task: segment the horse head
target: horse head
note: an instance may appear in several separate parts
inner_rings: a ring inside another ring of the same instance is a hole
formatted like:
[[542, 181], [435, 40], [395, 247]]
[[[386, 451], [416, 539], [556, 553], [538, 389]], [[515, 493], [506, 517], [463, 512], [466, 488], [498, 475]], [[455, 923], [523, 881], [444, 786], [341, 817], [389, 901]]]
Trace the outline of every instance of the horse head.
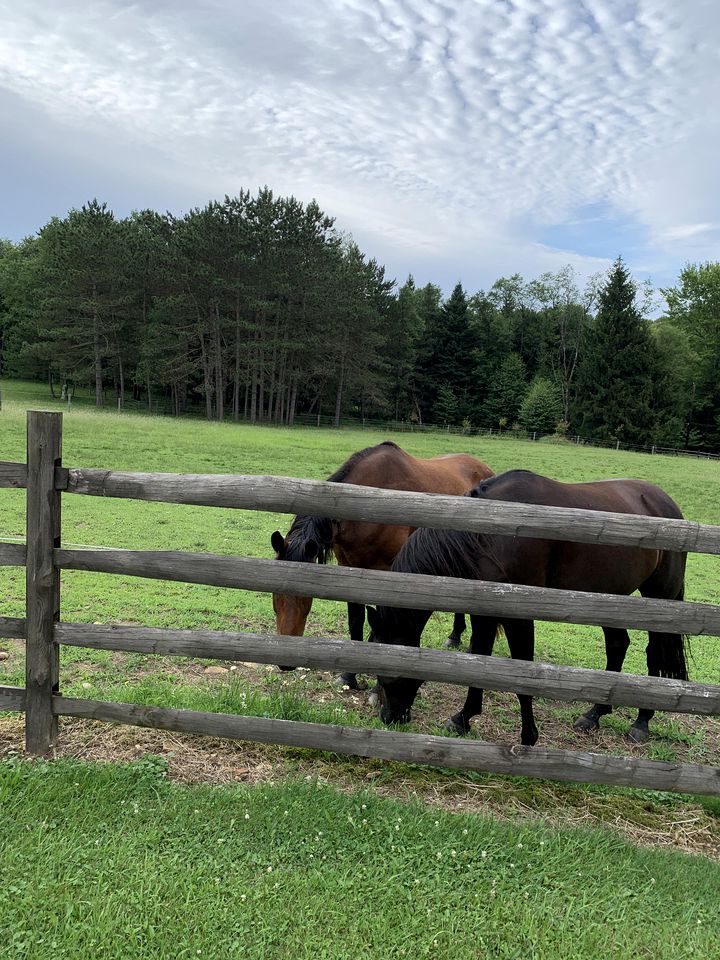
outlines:
[[[272, 599], [276, 622], [276, 633], [287, 636], [303, 636], [308, 616], [312, 606], [312, 598], [274, 593]], [[319, 545], [312, 539], [304, 542], [302, 551], [296, 550], [297, 544], [285, 537], [278, 530], [271, 535], [271, 545], [278, 560], [297, 560], [307, 562], [312, 562], [317, 559], [319, 552]], [[279, 665], [282, 671], [294, 671], [295, 667]]]

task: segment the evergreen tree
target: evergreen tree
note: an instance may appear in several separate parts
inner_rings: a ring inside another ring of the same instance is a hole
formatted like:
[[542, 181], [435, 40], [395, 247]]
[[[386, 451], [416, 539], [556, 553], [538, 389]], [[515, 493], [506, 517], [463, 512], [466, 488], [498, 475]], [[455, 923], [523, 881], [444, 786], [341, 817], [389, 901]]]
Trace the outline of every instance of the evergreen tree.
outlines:
[[426, 329], [426, 346], [421, 363], [421, 385], [423, 409], [429, 411], [433, 420], [437, 416], [436, 405], [441, 387], [450, 387], [458, 401], [458, 412], [461, 417], [470, 416], [473, 412], [471, 408], [471, 398], [475, 359], [475, 336], [470, 324], [470, 317], [467, 298], [461, 284], [457, 283], [449, 299], [443, 305], [433, 325]]
[[457, 421], [458, 417], [458, 401], [452, 388], [443, 384], [439, 389], [433, 410], [435, 423], [454, 425]]
[[520, 423], [525, 430], [542, 434], [549, 433], [555, 430], [562, 415], [562, 396], [557, 384], [546, 378], [536, 377], [533, 381], [520, 407], [518, 418]]
[[387, 371], [389, 395], [395, 421], [412, 416], [416, 389], [415, 379], [416, 375], [419, 342], [421, 337], [423, 321], [418, 305], [418, 294], [412, 276], [410, 276], [389, 305], [387, 323], [385, 331], [388, 362]]
[[572, 416], [575, 431], [582, 435], [606, 441], [644, 442], [653, 430], [655, 420], [652, 409], [653, 375], [657, 369], [657, 356], [648, 323], [635, 305], [636, 287], [622, 259], [618, 258], [609, 272], [606, 283], [599, 292], [598, 311], [588, 337], [587, 350], [579, 371], [577, 395]]
[[504, 426], [511, 426], [517, 419], [520, 407], [527, 390], [525, 366], [520, 356], [514, 352], [504, 358], [492, 382], [489, 392], [488, 399], [482, 411], [482, 416], [484, 424], [491, 427]]
[[494, 383], [504, 359], [511, 353], [513, 336], [511, 321], [509, 317], [499, 310], [491, 298], [480, 291], [470, 299], [471, 324], [474, 332], [473, 374], [471, 388], [471, 396], [473, 412], [471, 419], [484, 426], [496, 426], [492, 418], [488, 418], [487, 403], [492, 392]]
[[686, 410], [685, 442], [689, 446], [691, 434], [695, 437], [696, 444], [713, 449], [720, 447], [720, 263], [688, 264], [681, 273], [679, 286], [662, 291], [669, 307], [665, 324], [678, 332], [689, 349], [691, 362], [685, 366], [681, 381]]

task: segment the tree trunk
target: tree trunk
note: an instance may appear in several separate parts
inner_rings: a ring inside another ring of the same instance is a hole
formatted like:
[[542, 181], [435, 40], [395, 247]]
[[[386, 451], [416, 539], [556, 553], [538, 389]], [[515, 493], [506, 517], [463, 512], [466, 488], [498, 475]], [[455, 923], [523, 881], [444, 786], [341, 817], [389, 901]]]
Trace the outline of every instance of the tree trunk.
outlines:
[[95, 384], [96, 407], [102, 407], [104, 404], [103, 383], [102, 360], [100, 346], [100, 341], [99, 318], [96, 310], [93, 316], [93, 338], [94, 360]]
[[218, 420], [224, 420], [224, 387], [223, 364], [219, 309], [215, 303], [214, 310], [214, 323], [215, 357], [216, 405], [216, 414]]
[[236, 314], [235, 335], [236, 339], [235, 346], [235, 361], [234, 380], [233, 403], [233, 419], [235, 422], [239, 421], [240, 391], [240, 330], [239, 307], [236, 307]]
[[288, 425], [292, 426], [294, 424], [296, 409], [297, 398], [298, 376], [296, 375], [293, 380], [287, 420]]
[[201, 355], [203, 371], [205, 399], [206, 403], [206, 418], [211, 421], [213, 417], [212, 394], [212, 382], [211, 369], [206, 347], [204, 335], [200, 332], [199, 337], [201, 348]]
[[118, 368], [119, 392], [118, 397], [120, 409], [124, 408], [125, 390], [124, 372], [121, 354], [118, 352]]
[[340, 424], [340, 416], [343, 388], [344, 384], [345, 364], [345, 358], [343, 354], [341, 363], [336, 395], [334, 422], [335, 427], [338, 428]]

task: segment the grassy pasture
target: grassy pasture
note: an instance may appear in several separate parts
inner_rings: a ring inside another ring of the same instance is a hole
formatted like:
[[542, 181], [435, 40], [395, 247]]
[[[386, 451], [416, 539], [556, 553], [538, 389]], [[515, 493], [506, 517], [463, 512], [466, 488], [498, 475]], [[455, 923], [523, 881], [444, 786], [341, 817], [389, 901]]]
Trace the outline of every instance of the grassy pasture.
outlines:
[[[64, 421], [63, 462], [68, 465], [147, 471], [270, 474], [324, 479], [354, 451], [387, 438], [374, 432], [263, 428], [108, 413], [74, 407]], [[65, 495], [63, 499], [63, 543], [141, 549], [172, 549], [268, 557], [270, 532], [289, 526], [289, 516]], [[417, 456], [430, 456], [460, 450], [480, 456], [498, 472], [519, 465], [566, 481], [632, 475], [657, 482], [676, 498], [689, 519], [720, 524], [717, 462], [492, 438], [467, 438], [437, 434], [407, 434], [394, 437]], [[63, 573], [62, 614], [64, 620], [140, 623], [164, 627], [271, 630], [274, 622], [269, 595], [193, 585], [67, 571]], [[143, 697], [162, 704], [172, 686], [175, 705], [198, 701], [198, 686], [177, 686], [178, 665], [146, 657], [127, 657], [65, 648], [63, 689], [72, 696], [90, 682], [95, 696], [129, 700]], [[544, 661], [593, 667], [604, 667], [603, 639], [598, 628], [538, 623], [536, 657]], [[5, 405], [0, 418], [0, 459], [25, 459], [25, 407], [32, 405], [31, 384], [5, 384]], [[266, 688], [280, 688], [286, 699], [318, 687], [314, 676], [296, 674], [282, 678], [263, 670], [237, 671], [233, 688], [203, 690], [206, 699], [258, 699], [241, 681], [255, 682], [259, 672]], [[715, 744], [696, 727], [688, 732], [681, 721], [663, 720], [665, 736], [650, 744], [649, 755], [671, 760], [683, 742], [690, 760], [712, 758]], [[690, 557], [686, 598], [720, 603], [716, 557]], [[24, 492], [3, 489], [0, 493], [0, 537], [24, 537]], [[309, 632], [321, 635], [346, 635], [345, 605], [317, 600], [310, 617]], [[698, 638], [693, 643], [693, 677], [720, 683], [720, 658], [714, 638]], [[0, 568], [0, 598], [5, 615], [23, 615], [24, 570]], [[7, 642], [10, 657], [0, 665], [7, 682], [22, 682], [21, 645]], [[425, 698], [436, 715], [418, 716], [421, 724], [441, 721], [447, 715], [445, 690], [439, 699], [428, 684]], [[625, 669], [643, 674], [645, 636], [635, 632]], [[450, 624], [450, 615], [435, 615], [423, 642], [441, 646]], [[498, 715], [508, 729], [517, 723], [515, 704], [511, 698], [508, 716]], [[553, 715], [566, 725], [574, 706], [558, 706]], [[334, 706], [352, 721], [354, 700]], [[326, 715], [317, 700], [308, 707], [310, 719]], [[53, 406], [44, 402], [44, 387], [36, 385], [39, 406]], [[13, 402], [13, 388], [23, 395], [23, 402]], [[507, 655], [505, 644], [500, 640], [497, 653]], [[457, 689], [450, 691], [458, 702], [463, 694]], [[628, 722], [618, 713], [619, 730]]]
[[[607, 951], [612, 957], [678, 960], [714, 956], [720, 927], [718, 863], [668, 850], [640, 849], [612, 830], [575, 829], [599, 823], [617, 827], [644, 845], [675, 845], [720, 856], [720, 804], [658, 794], [470, 775], [66, 721], [61, 734], [67, 756], [120, 761], [110, 765], [68, 759], [30, 765], [20, 760], [21, 720], [6, 715], [0, 726], [0, 837], [0, 870], [7, 896], [0, 898], [0, 934], [10, 959], [51, 957], [279, 957], [327, 957], [590, 958]], [[179, 472], [232, 472], [326, 478], [351, 452], [388, 437], [367, 431], [284, 430], [101, 413], [75, 406], [64, 421], [64, 465]], [[301, 671], [286, 676], [252, 665], [228, 664], [220, 677], [205, 672], [210, 663], [64, 649], [61, 677], [67, 695], [363, 725], [376, 723], [361, 695], [337, 691], [330, 676]], [[268, 557], [270, 532], [290, 525], [287, 516], [69, 496], [63, 498], [63, 541], [69, 544], [203, 551]], [[632, 475], [656, 481], [675, 497], [689, 519], [719, 524], [718, 463], [496, 439], [404, 434], [392, 437], [419, 457], [463, 450], [481, 457], [497, 471], [521, 465], [567, 481]], [[263, 631], [274, 627], [270, 598], [261, 594], [65, 571], [63, 575], [63, 619]], [[657, 717], [648, 747], [630, 749], [622, 737], [632, 714], [620, 710], [592, 742], [592, 750], [720, 764], [720, 726], [714, 721]], [[552, 662], [604, 667], [599, 629], [539, 623], [536, 657]], [[51, 408], [39, 386], [4, 383], [0, 430], [0, 460], [25, 459], [25, 407]], [[511, 696], [492, 694], [473, 735], [515, 743], [518, 735], [518, 706]], [[465, 695], [459, 689], [427, 684], [415, 715], [415, 728], [434, 732]], [[542, 745], [579, 746], [569, 727], [581, 705], [537, 702]], [[717, 558], [695, 556], [689, 562], [687, 598], [718, 603]], [[24, 615], [24, 570], [0, 569], [0, 608], [5, 615]], [[1, 490], [0, 537], [24, 537], [23, 492]], [[345, 636], [345, 608], [321, 601], [312, 607], [310, 633]], [[720, 683], [716, 639], [695, 639], [693, 677]], [[0, 682], [23, 683], [23, 644], [1, 639]], [[626, 669], [644, 673], [644, 635], [634, 634]], [[425, 641], [439, 647], [447, 633], [449, 616], [432, 619]]]
[[149, 757], [124, 765], [95, 765], [64, 761], [31, 765], [12, 758], [0, 762], [0, 831], [13, 842], [0, 845], [3, 896], [0, 900], [0, 931], [6, 960], [103, 958], [107, 960], [214, 958], [333, 960], [452, 958], [459, 960], [586, 960], [605, 955], [616, 960], [689, 960], [716, 956], [720, 917], [717, 863], [673, 852], [640, 850], [608, 831], [559, 831], [528, 823], [498, 824], [489, 819], [383, 799], [368, 791], [345, 795], [317, 782], [223, 788], [183, 787], [168, 781], [162, 759]]

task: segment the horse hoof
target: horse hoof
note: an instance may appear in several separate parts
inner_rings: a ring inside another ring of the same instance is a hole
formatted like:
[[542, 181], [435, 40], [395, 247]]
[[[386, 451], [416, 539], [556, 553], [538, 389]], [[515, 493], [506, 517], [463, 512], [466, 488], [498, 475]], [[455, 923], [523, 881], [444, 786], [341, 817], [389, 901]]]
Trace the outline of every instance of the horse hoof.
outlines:
[[341, 675], [335, 679], [336, 685], [343, 689], [346, 687], [351, 690], [364, 690], [367, 688], [367, 684], [363, 681], [359, 681], [355, 675]]
[[573, 728], [576, 732], [585, 733], [589, 733], [599, 729], [599, 723], [597, 719], [582, 714], [573, 724]]
[[376, 688], [374, 688], [369, 691], [368, 696], [368, 703], [370, 707], [374, 709], [378, 706], [380, 701], [378, 693]]
[[521, 745], [526, 746], [532, 747], [537, 743], [539, 735], [537, 729], [533, 729], [528, 735], [521, 734]]
[[443, 645], [445, 649], [459, 649], [461, 645], [460, 638], [450, 635]]
[[635, 726], [632, 726], [628, 733], [628, 739], [634, 743], [639, 744], [644, 744], [648, 742], [649, 738], [649, 732], [647, 728]]
[[444, 727], [447, 731], [458, 736], [465, 736], [469, 730], [469, 725], [465, 724], [462, 720], [455, 717], [451, 717], [445, 722]]

